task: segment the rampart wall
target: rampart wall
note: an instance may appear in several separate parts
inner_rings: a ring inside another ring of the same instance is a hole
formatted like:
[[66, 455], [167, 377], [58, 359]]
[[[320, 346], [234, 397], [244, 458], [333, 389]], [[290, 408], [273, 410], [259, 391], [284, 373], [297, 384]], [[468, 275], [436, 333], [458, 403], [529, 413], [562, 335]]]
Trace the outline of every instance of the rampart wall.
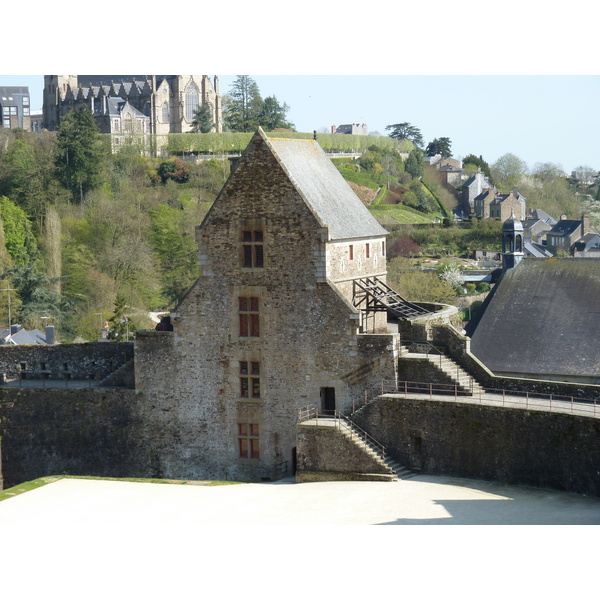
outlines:
[[148, 460], [140, 467], [147, 445], [139, 436], [139, 407], [144, 398], [132, 390], [72, 389], [6, 389], [0, 389], [0, 454], [5, 488], [43, 476], [61, 474], [124, 477], [153, 477]]
[[600, 496], [600, 474], [597, 469], [600, 462], [600, 419], [539, 411], [484, 406], [459, 402], [381, 397], [357, 411], [353, 417], [354, 421], [385, 447], [388, 454], [404, 465], [431, 475], [446, 475], [568, 491], [588, 495]]
[[50, 346], [42, 345], [4, 346], [0, 347], [0, 373], [4, 373], [7, 379], [21, 378], [36, 379], [74, 379], [78, 380], [93, 379], [102, 379], [133, 358], [134, 352], [134, 342], [93, 342], [81, 344], [63, 344]]

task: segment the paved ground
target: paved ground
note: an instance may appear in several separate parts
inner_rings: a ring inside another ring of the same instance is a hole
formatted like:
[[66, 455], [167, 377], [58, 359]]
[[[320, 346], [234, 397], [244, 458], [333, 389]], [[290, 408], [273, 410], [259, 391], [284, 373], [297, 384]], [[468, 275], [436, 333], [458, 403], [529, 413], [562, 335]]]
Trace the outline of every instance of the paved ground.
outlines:
[[515, 525], [600, 524], [600, 499], [565, 493], [462, 479], [421, 475], [401, 482], [325, 482], [296, 484], [293, 479], [270, 483], [218, 486], [153, 484], [94, 480], [65, 479], [0, 503], [0, 530], [9, 521], [21, 520], [31, 524], [61, 523], [65, 528], [103, 522], [109, 527], [123, 523], [160, 523], [166, 526], [201, 527], [205, 525], [243, 526], [253, 525]]
[[[412, 582], [421, 578], [419, 588], [446, 590], [445, 570], [470, 554], [469, 563], [481, 576], [492, 563], [498, 568], [498, 560], [486, 541], [502, 539], [500, 531], [510, 531], [510, 548], [500, 550], [500, 557], [510, 557], [511, 563], [536, 568], [535, 557], [522, 558], [523, 547], [530, 553], [532, 540], [520, 546], [517, 531], [532, 531], [528, 528], [484, 528], [485, 535], [472, 538], [472, 532], [483, 528], [441, 528], [337, 527], [343, 525], [600, 525], [600, 500], [565, 493], [500, 485], [486, 482], [422, 475], [399, 482], [341, 482], [296, 484], [292, 479], [269, 483], [209, 487], [201, 485], [173, 485], [64, 479], [0, 503], [0, 560], [2, 593], [15, 592], [18, 598], [198, 598], [231, 598], [252, 581], [261, 587], [260, 598], [281, 598], [281, 588], [271, 584], [285, 580], [286, 598], [306, 597], [299, 590], [312, 582], [327, 597], [357, 598], [387, 590], [394, 577], [379, 577], [375, 583], [364, 578], [364, 573], [381, 567], [399, 561]], [[572, 556], [580, 562], [595, 553], [582, 553], [569, 541], [570, 551], [560, 555], [563, 570]], [[556, 556], [557, 534], [565, 528], [535, 528], [535, 540], [544, 539], [543, 532], [551, 531], [552, 556]], [[450, 546], [429, 534], [454, 531]], [[437, 577], [428, 580], [432, 563], [436, 564]], [[353, 562], [362, 575], [357, 579], [349, 567]], [[589, 528], [576, 528], [589, 538]], [[468, 553], [461, 545], [469, 539]]]

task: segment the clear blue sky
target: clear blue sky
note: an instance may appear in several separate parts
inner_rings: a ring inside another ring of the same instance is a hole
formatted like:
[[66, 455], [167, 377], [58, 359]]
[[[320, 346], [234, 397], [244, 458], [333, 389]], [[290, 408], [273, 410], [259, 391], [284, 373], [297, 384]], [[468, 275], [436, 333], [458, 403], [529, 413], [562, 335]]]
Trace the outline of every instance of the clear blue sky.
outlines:
[[[532, 168], [536, 163], [555, 162], [568, 172], [583, 164], [600, 170], [600, 70], [597, 45], [598, 6], [585, 0], [570, 0], [569, 5], [543, 6], [529, 0], [504, 0], [502, 6], [467, 0], [454, 7], [441, 0], [408, 4], [383, 0], [374, 7], [350, 0], [342, 4], [308, 0], [298, 5], [262, 0], [250, 4], [235, 0], [224, 6], [180, 0], [176, 18], [190, 26], [159, 29], [153, 12], [136, 15], [135, 33], [131, 30], [131, 45], [121, 31], [115, 44], [101, 44], [102, 37], [92, 32], [88, 16], [79, 16], [75, 0], [63, 0], [61, 14], [27, 22], [27, 39], [36, 41], [37, 54], [19, 56], [19, 61], [5, 63], [0, 85], [29, 85], [33, 110], [42, 108], [43, 77], [24, 73], [201, 73], [220, 76], [221, 94], [227, 93], [236, 74], [249, 74], [257, 81], [262, 97], [273, 95], [290, 106], [288, 116], [299, 131], [319, 131], [344, 123], [359, 122], [386, 136], [385, 125], [406, 121], [420, 128], [426, 144], [436, 137], [450, 137], [454, 156], [481, 155], [490, 164], [508, 151], [518, 156]], [[22, 29], [3, 31], [3, 47], [22, 48]], [[95, 29], [114, 28], [113, 15], [94, 14]], [[143, 47], [143, 32], [148, 31], [149, 46]]]

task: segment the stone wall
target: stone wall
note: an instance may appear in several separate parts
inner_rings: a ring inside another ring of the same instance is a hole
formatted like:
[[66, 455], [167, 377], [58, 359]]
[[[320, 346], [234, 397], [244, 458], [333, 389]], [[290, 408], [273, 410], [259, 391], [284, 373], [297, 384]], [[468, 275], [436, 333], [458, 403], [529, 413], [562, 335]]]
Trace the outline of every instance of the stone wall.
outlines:
[[77, 380], [94, 379], [101, 380], [133, 358], [134, 346], [133, 342], [95, 342], [82, 344], [64, 344], [49, 346], [0, 346], [0, 373], [4, 373], [8, 379], [24, 377], [30, 379], [73, 379]]
[[600, 496], [600, 419], [537, 411], [482, 406], [474, 404], [432, 401], [423, 399], [382, 398], [360, 409], [352, 419], [386, 448], [387, 452], [400, 463], [428, 474], [440, 474], [561, 490]]
[[297, 465], [296, 482], [347, 480], [382, 480], [389, 476], [389, 470], [370, 454], [364, 451], [363, 447], [355, 443], [339, 428], [325, 422], [321, 425], [313, 421], [298, 424], [296, 431], [297, 445]]
[[151, 465], [152, 440], [141, 440], [139, 427], [140, 403], [144, 399], [132, 390], [118, 390], [102, 391], [98, 389], [73, 390], [37, 389], [0, 389], [0, 444], [1, 468], [5, 488], [43, 476], [64, 474], [121, 477], [150, 477], [154, 475]]

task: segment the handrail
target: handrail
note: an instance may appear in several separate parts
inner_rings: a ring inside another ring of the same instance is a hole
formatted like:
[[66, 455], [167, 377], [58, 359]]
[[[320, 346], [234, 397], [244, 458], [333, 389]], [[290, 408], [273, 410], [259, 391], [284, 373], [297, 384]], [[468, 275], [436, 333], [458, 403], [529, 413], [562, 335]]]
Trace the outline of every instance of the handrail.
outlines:
[[[596, 417], [600, 417], [600, 401], [592, 398], [579, 398], [557, 394], [547, 394], [539, 392], [520, 391], [494, 388], [481, 388], [475, 393], [469, 396], [460, 393], [460, 387], [456, 384], [431, 383], [387, 380], [382, 382], [381, 389], [381, 394], [409, 395], [428, 395], [431, 400], [435, 395], [437, 399], [443, 400], [449, 396], [456, 400], [473, 403], [495, 405], [500, 405], [504, 407], [523, 407], [527, 409], [545, 409], [551, 412], [564, 412], [586, 414]], [[366, 399], [365, 405], [376, 398]]]
[[336, 428], [341, 429], [341, 422], [348, 428], [367, 445], [371, 447], [384, 460], [386, 455], [385, 447], [338, 410], [334, 410], [326, 413], [319, 412], [317, 405], [308, 405], [298, 409], [298, 422], [303, 422], [314, 418], [318, 422], [319, 418], [328, 420], [329, 422], [334, 421]]

